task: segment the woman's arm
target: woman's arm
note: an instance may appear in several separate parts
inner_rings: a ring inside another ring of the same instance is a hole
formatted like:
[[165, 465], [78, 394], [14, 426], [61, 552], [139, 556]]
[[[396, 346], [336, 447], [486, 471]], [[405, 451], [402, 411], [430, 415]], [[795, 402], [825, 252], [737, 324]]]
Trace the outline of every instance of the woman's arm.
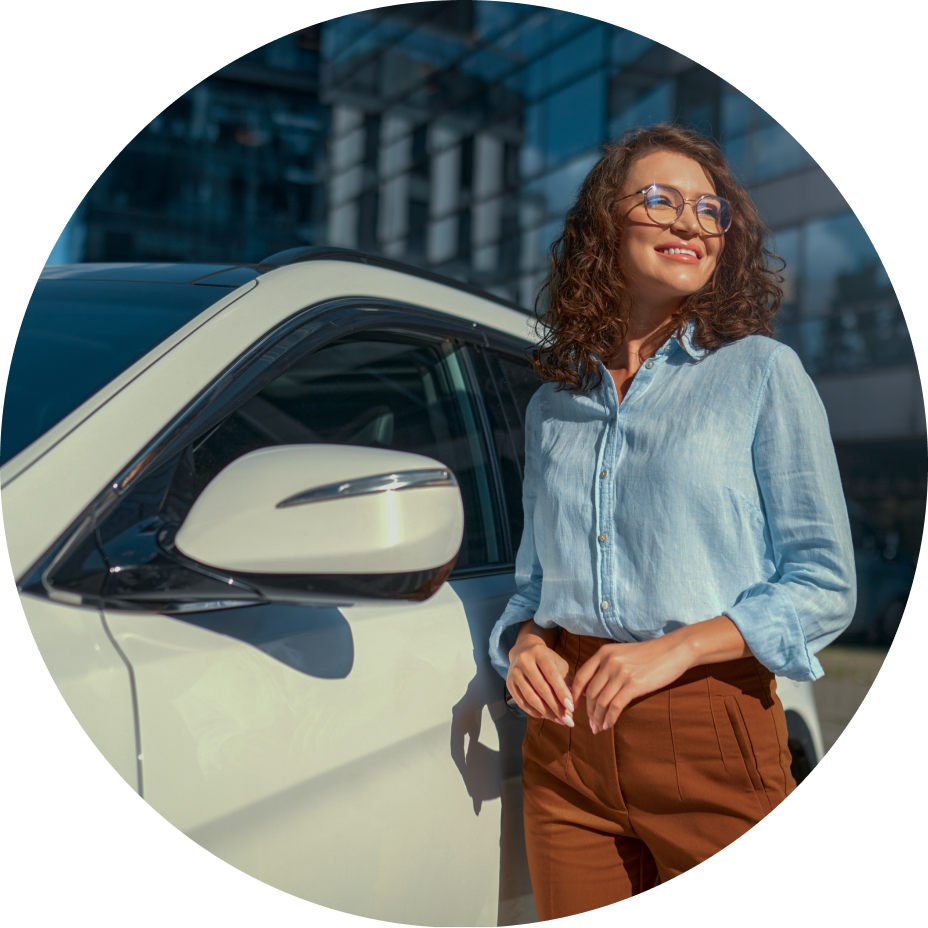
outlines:
[[571, 688], [571, 698], [576, 703], [585, 694], [591, 729], [595, 733], [612, 727], [625, 707], [634, 699], [655, 691], [675, 681], [690, 668], [704, 664], [722, 662], [751, 656], [751, 652], [737, 627], [728, 617], [723, 615], [672, 631], [661, 637], [638, 643], [619, 643], [604, 645], [578, 671]]
[[509, 671], [509, 654], [516, 641], [519, 628], [534, 618], [540, 602], [543, 572], [535, 544], [535, 510], [539, 473], [537, 429], [535, 419], [539, 396], [537, 391], [527, 406], [525, 418], [525, 461], [522, 494], [524, 517], [524, 526], [515, 564], [515, 583], [517, 589], [490, 633], [489, 650], [491, 662], [500, 675], [506, 679]]
[[815, 653], [835, 639], [851, 620], [856, 604], [856, 576], [848, 514], [824, 405], [795, 352], [784, 346], [768, 361], [767, 376], [757, 401], [752, 454], [776, 575], [745, 589], [725, 612], [741, 632], [757, 659], [773, 672], [795, 680], [815, 680], [823, 674]]

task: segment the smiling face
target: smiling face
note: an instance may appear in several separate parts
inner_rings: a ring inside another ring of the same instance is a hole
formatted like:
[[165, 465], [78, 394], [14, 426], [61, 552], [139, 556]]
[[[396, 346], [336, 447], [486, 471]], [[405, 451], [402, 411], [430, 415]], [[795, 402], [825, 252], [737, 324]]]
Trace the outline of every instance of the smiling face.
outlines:
[[724, 235], [710, 235], [698, 223], [694, 210], [698, 197], [717, 193], [715, 185], [706, 171], [698, 162], [678, 152], [660, 150], [646, 154], [632, 164], [621, 194], [630, 194], [655, 183], [676, 188], [687, 200], [680, 218], [671, 225], [659, 225], [646, 214], [642, 195], [630, 196], [618, 204], [625, 227], [621, 245], [621, 264], [632, 299], [632, 312], [666, 306], [673, 312], [681, 301], [704, 286], [713, 275], [724, 245]]

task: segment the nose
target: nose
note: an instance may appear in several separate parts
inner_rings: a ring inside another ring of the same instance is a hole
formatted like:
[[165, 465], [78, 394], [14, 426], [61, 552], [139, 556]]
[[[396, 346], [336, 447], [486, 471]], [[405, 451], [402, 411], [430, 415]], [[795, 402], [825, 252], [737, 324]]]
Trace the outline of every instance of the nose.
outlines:
[[700, 226], [697, 218], [696, 209], [696, 204], [685, 200], [683, 210], [679, 218], [672, 224], [671, 228], [691, 234], [698, 234], [700, 230]]

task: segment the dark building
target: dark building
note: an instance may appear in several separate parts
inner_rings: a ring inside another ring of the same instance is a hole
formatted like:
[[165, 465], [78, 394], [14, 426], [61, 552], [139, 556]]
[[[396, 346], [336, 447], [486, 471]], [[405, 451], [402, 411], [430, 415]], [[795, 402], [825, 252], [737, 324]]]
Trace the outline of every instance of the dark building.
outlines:
[[324, 235], [324, 186], [321, 169], [328, 129], [328, 110], [319, 103], [319, 27], [311, 27], [262, 47], [217, 72], [172, 103], [118, 155], [85, 197], [78, 214], [83, 261], [248, 261], [295, 244], [314, 242]]

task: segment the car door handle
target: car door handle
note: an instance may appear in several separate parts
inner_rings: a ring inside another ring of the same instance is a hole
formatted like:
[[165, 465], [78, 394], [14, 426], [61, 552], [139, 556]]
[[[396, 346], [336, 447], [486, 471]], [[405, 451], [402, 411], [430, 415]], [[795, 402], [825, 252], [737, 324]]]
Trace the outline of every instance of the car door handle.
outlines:
[[442, 486], [457, 487], [458, 483], [450, 469], [442, 468], [425, 469], [404, 471], [349, 480], [310, 489], [289, 497], [276, 504], [276, 508], [287, 508], [300, 505], [349, 497], [423, 487], [437, 487]]

